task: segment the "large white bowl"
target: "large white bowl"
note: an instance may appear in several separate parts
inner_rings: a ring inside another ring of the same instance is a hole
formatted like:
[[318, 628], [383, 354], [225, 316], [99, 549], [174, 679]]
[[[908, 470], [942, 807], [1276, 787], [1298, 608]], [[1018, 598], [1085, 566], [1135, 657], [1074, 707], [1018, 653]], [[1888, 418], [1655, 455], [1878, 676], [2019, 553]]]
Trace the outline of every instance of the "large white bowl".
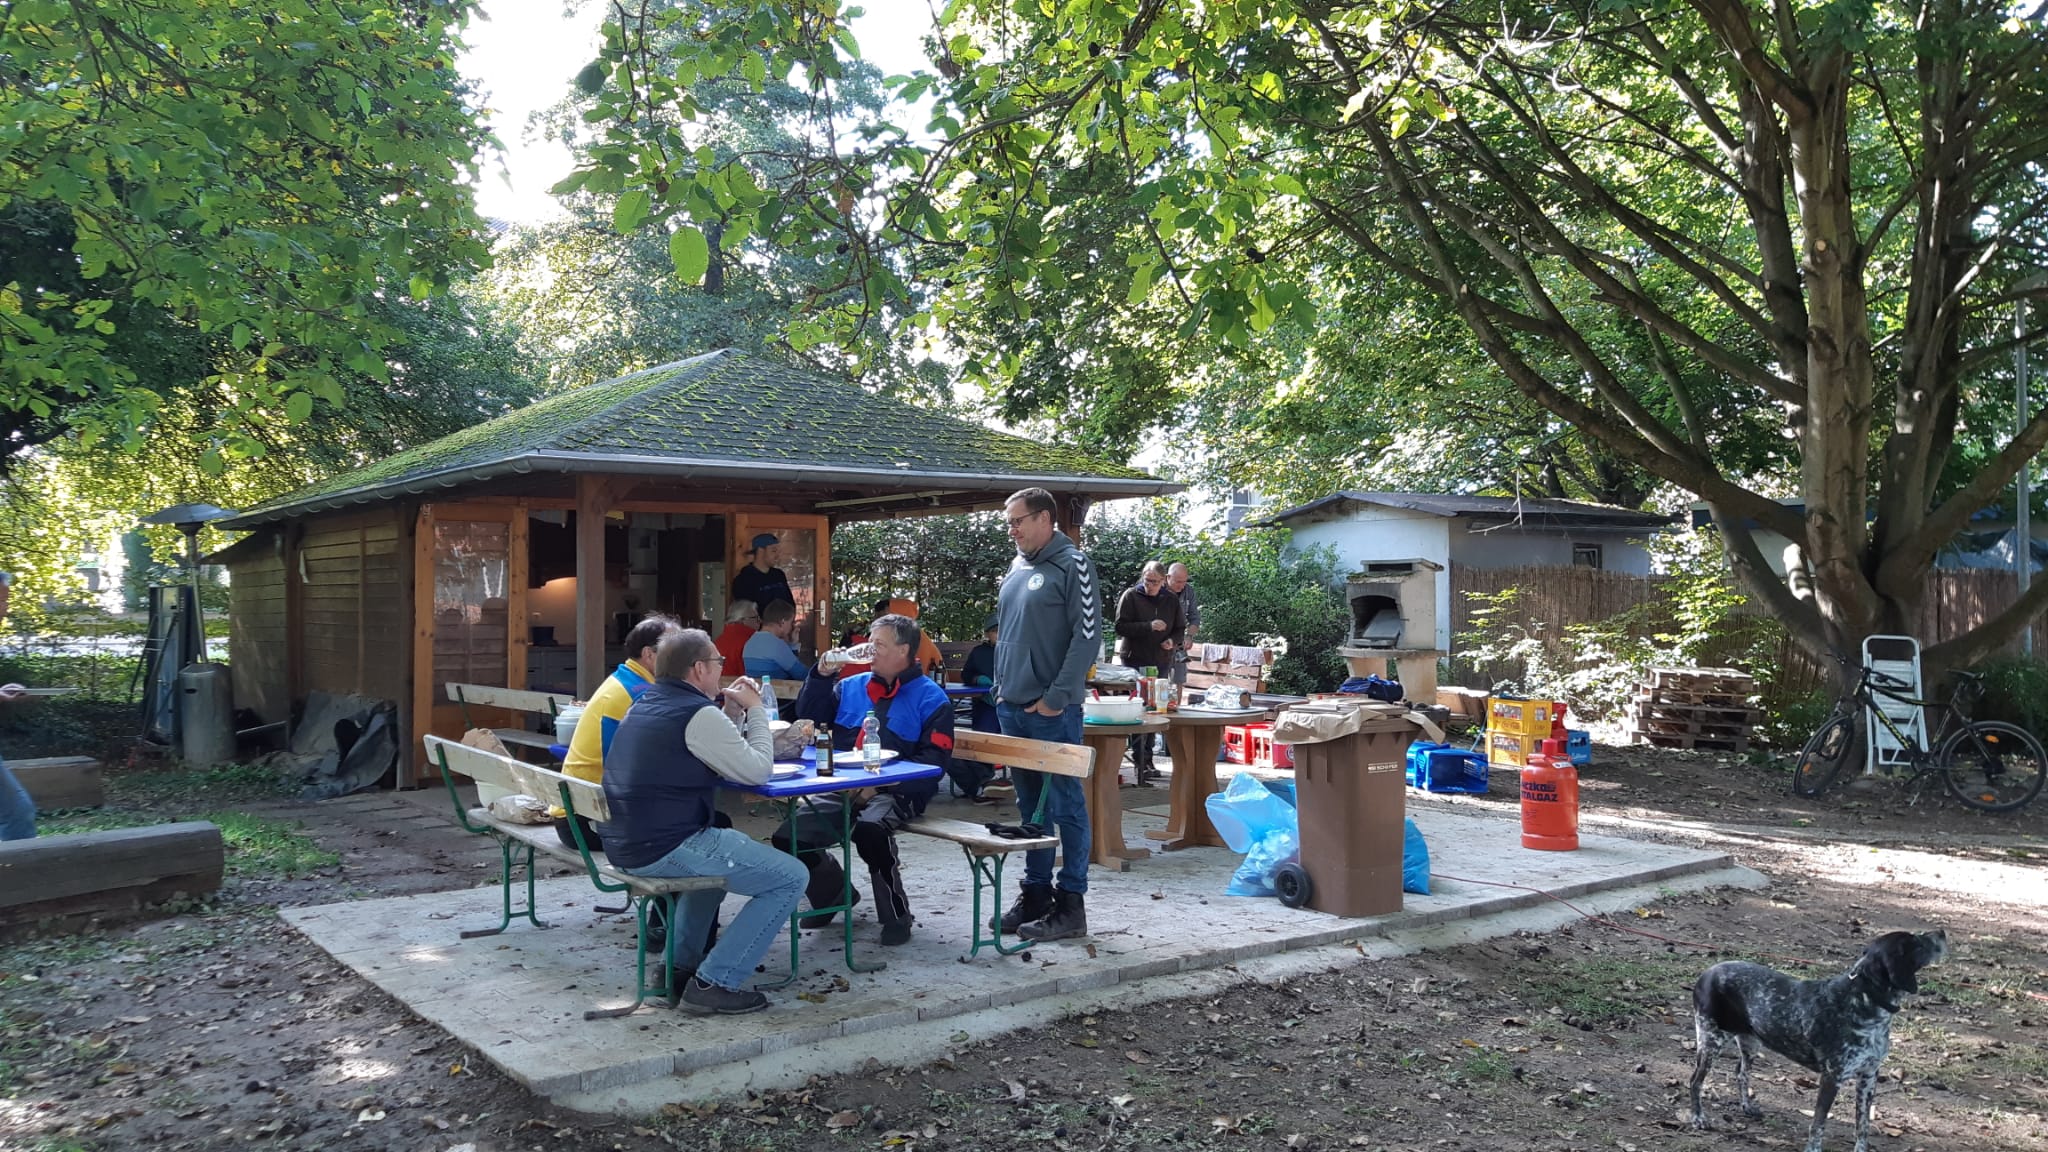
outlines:
[[1142, 720], [1144, 711], [1142, 702], [1133, 697], [1083, 700], [1084, 720], [1100, 723], [1135, 723]]

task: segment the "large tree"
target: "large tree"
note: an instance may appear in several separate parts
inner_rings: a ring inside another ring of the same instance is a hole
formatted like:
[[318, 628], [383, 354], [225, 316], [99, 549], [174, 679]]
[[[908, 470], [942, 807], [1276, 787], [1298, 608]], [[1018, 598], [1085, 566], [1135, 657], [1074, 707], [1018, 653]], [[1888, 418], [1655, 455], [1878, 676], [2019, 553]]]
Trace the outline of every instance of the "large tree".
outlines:
[[209, 413], [198, 454], [210, 466], [263, 451], [264, 424], [305, 422], [319, 402], [342, 404], [348, 375], [390, 380], [386, 352], [406, 335], [384, 297], [433, 295], [485, 258], [471, 193], [485, 132], [467, 107], [453, 57], [471, 0], [279, 0], [255, 6], [182, 0], [15, 0], [0, 9], [0, 299], [0, 472], [23, 448], [74, 433], [88, 440], [140, 441], [172, 391], [206, 389]]
[[[1303, 278], [1364, 265], [1435, 299], [1515, 390], [1615, 460], [1704, 498], [1714, 509], [1737, 570], [1810, 649], [1842, 648], [1913, 621], [1936, 552], [2048, 442], [2048, 407], [2029, 414], [2010, 437], [1994, 423], [2008, 354], [2040, 332], [2011, 333], [2014, 303], [2037, 297], [2048, 114], [2042, 13], [1979, 0], [1530, 4], [1509, 2], [1174, 5], [1148, 0], [1029, 5], [957, 0], [933, 55], [938, 74], [908, 81], [905, 94], [937, 93], [934, 145], [875, 131], [831, 152], [807, 198], [763, 206], [770, 218], [820, 244], [852, 234], [867, 304], [900, 290], [904, 264], [884, 257], [916, 246], [946, 253], [948, 282], [1030, 285], [1071, 274], [1058, 260], [1061, 174], [1109, 156], [1124, 169], [1142, 243], [1125, 261], [1126, 298], [1183, 297], [1180, 333], [1242, 346], [1280, 321], [1310, 322], [1316, 304]], [[727, 178], [723, 168], [631, 143], [634, 108], [685, 105], [674, 76], [634, 71], [634, 9], [618, 7], [616, 141], [594, 170], [690, 213]], [[771, 71], [795, 67], [826, 92], [849, 45], [834, 4], [752, 5], [732, 26], [707, 29], [683, 69], [707, 76], [743, 67], [763, 39], [776, 45]], [[1978, 629], [1932, 650], [1935, 662], [1966, 662], [2002, 643], [2048, 603], [2047, 582]], [[1801, 545], [1789, 579], [1773, 576], [1750, 526], [1778, 531]], [[1756, 450], [1755, 420], [1769, 413], [1782, 425], [1784, 468]]]

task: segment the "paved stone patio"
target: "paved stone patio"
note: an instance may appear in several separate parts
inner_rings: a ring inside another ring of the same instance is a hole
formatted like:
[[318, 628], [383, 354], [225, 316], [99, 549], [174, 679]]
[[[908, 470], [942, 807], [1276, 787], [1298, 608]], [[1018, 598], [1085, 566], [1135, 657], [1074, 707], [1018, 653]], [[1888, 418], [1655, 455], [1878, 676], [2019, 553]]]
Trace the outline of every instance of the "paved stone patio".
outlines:
[[[803, 934], [802, 980], [776, 993], [769, 1011], [745, 1017], [703, 1018], [649, 1006], [627, 1018], [585, 1022], [584, 1008], [630, 1002], [633, 920], [595, 914], [596, 894], [581, 876], [542, 880], [537, 890], [544, 931], [521, 920], [500, 936], [461, 941], [459, 930], [489, 926], [499, 919], [497, 886], [282, 910], [282, 915], [320, 947], [544, 1097], [585, 1098], [829, 1041], [874, 1033], [880, 1051], [890, 1030], [1160, 977], [1552, 903], [1535, 889], [1568, 898], [1731, 868], [1725, 854], [1602, 836], [1585, 836], [1577, 853], [1524, 851], [1515, 821], [1424, 805], [1410, 810], [1431, 848], [1433, 871], [1467, 880], [1438, 880], [1429, 896], [1409, 895], [1400, 914], [1350, 920], [1222, 893], [1238, 857], [1220, 848], [1157, 854], [1122, 873], [1092, 870], [1088, 903], [1091, 937], [1037, 947], [1023, 956], [964, 959], [971, 897], [966, 866], [957, 846], [917, 836], [901, 836], [904, 871], [913, 887], [918, 937], [908, 946], [883, 950], [867, 904], [856, 911], [856, 955], [888, 964], [872, 975], [847, 973], [841, 960], [839, 927]], [[1137, 844], [1164, 820], [1142, 809], [1126, 812], [1126, 839]], [[994, 811], [940, 801], [934, 812], [971, 819], [996, 819]], [[787, 962], [786, 934], [767, 957], [768, 979]], [[741, 827], [765, 833], [765, 813], [754, 813]], [[1007, 898], [1023, 864], [1019, 858], [1005, 878]]]

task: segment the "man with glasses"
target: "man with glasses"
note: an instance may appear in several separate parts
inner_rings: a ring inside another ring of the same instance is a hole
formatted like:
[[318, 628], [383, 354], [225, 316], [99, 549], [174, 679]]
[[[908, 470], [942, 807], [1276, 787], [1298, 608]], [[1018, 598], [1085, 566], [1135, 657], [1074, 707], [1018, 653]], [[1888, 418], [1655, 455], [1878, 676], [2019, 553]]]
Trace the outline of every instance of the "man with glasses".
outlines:
[[[998, 721], [1004, 734], [1071, 744], [1082, 744], [1082, 700], [1088, 668], [1099, 654], [1101, 639], [1100, 595], [1090, 560], [1054, 523], [1055, 498], [1042, 488], [1019, 490], [1005, 503], [1006, 530], [1018, 553], [1000, 588], [997, 617], [998, 629], [994, 682]], [[1027, 852], [1025, 881], [1015, 905], [1001, 917], [1001, 930], [1044, 942], [1087, 934], [1084, 900], [1091, 843], [1084, 780], [1012, 767], [1020, 812], [1033, 813], [1045, 793], [1045, 818], [1058, 829], [1063, 860], [1055, 889], [1052, 868], [1055, 852], [1049, 848]]]
[[[804, 682], [795, 707], [798, 718], [832, 725], [835, 752], [856, 748], [863, 720], [871, 710], [879, 721], [881, 746], [904, 761], [950, 767], [954, 731], [953, 704], [942, 687], [925, 675], [916, 657], [924, 633], [914, 619], [889, 613], [876, 619], [868, 630], [873, 652], [870, 671], [838, 677], [840, 666], [827, 652]], [[876, 790], [866, 800], [848, 799], [858, 807], [851, 840], [869, 870], [883, 946], [909, 943], [913, 921], [901, 872], [895, 832], [922, 814], [940, 786], [937, 777]], [[838, 903], [844, 882], [844, 870], [828, 848], [837, 848], [841, 809], [819, 802], [796, 827], [785, 826], [774, 837], [779, 847], [801, 852], [809, 872], [808, 896], [813, 906]], [[831, 915], [806, 917], [804, 927], [824, 927]]]
[[624, 871], [649, 878], [716, 876], [725, 880], [726, 891], [749, 898], [714, 945], [707, 948], [707, 934], [725, 894], [716, 890], [683, 893], [668, 944], [670, 972], [689, 975], [680, 998], [683, 1006], [698, 1013], [737, 1014], [765, 1009], [767, 997], [745, 986], [802, 897], [807, 872], [795, 859], [734, 829], [715, 827], [715, 792], [723, 781], [756, 786], [769, 780], [773, 764], [770, 718], [756, 684], [742, 677], [724, 690], [728, 701], [744, 711], [740, 728], [717, 705], [724, 663], [709, 635], [699, 629], [670, 631], [656, 646], [654, 682], [626, 713], [605, 756], [603, 785], [612, 818], [599, 826], [610, 862]]

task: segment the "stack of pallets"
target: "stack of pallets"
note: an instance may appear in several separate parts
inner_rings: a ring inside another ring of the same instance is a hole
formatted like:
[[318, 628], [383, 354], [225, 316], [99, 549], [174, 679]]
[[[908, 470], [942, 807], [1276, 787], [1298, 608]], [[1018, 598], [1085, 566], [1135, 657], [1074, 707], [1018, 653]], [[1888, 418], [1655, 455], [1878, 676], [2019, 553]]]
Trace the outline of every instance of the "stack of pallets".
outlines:
[[1630, 732], [1635, 742], [1676, 749], [1706, 749], [1745, 752], [1760, 711], [1749, 704], [1756, 687], [1751, 675], [1728, 668], [1652, 668], [1650, 683], [1640, 686], [1627, 711]]

